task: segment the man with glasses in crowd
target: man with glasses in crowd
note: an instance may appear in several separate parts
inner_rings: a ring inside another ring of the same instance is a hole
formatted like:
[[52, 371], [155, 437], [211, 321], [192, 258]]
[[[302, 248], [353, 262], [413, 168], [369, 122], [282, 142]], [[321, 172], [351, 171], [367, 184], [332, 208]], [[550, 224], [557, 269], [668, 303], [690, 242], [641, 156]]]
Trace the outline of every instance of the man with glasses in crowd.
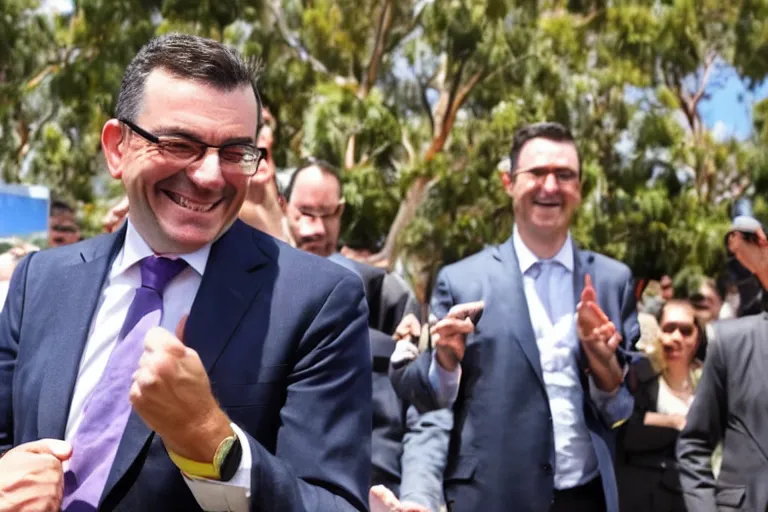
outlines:
[[239, 55], [213, 40], [173, 34], [148, 42], [127, 68], [117, 100], [117, 116], [103, 126], [102, 146], [111, 176], [122, 180], [131, 205], [127, 224], [116, 232], [67, 247], [36, 253], [21, 261], [11, 282], [7, 304], [0, 317], [0, 452], [0, 510], [61, 510], [72, 512], [100, 510], [271, 510], [290, 511], [365, 510], [370, 476], [371, 401], [371, 363], [366, 324], [367, 308], [359, 279], [351, 272], [298, 251], [237, 220], [249, 177], [256, 172], [265, 152], [255, 144], [263, 118], [253, 70]]
[[[445, 478], [445, 495], [451, 511], [461, 512], [514, 510], [537, 512], [618, 512], [618, 497], [613, 465], [614, 429], [630, 416], [634, 403], [623, 382], [625, 364], [619, 346], [622, 340], [634, 341], [639, 335], [631, 274], [625, 264], [577, 247], [568, 229], [581, 200], [581, 163], [572, 133], [557, 123], [540, 123], [524, 127], [515, 134], [510, 151], [510, 170], [502, 174], [503, 185], [513, 204], [515, 225], [511, 239], [441, 270], [432, 297], [432, 310], [439, 320], [431, 329], [434, 351], [423, 354], [406, 366], [393, 359], [391, 374], [397, 393], [423, 410], [453, 407], [454, 425]], [[482, 300], [484, 311], [477, 314]]]
[[[369, 307], [369, 329], [373, 366], [373, 389], [372, 492], [371, 503], [393, 503], [391, 510], [406, 511], [423, 510], [422, 505], [436, 511], [442, 502], [441, 486], [446, 446], [451, 425], [450, 411], [431, 412], [420, 417], [417, 411], [398, 400], [388, 377], [389, 360], [396, 346], [392, 337], [401, 319], [408, 314], [419, 315], [419, 305], [402, 280], [382, 269], [346, 258], [337, 252], [344, 209], [343, 188], [339, 171], [328, 162], [312, 159], [299, 166], [292, 174], [285, 190], [284, 205], [286, 221], [290, 234], [298, 248], [329, 259], [351, 270], [360, 276], [364, 286]], [[384, 486], [402, 499], [400, 503], [378, 486]], [[381, 511], [388, 508], [373, 506]]]

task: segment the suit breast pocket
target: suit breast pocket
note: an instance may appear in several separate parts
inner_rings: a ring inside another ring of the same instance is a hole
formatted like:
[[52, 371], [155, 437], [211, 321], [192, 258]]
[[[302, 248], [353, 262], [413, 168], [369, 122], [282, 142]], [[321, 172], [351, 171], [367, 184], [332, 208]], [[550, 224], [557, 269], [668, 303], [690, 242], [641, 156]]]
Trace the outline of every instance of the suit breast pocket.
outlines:
[[224, 409], [271, 405], [277, 401], [281, 402], [285, 392], [285, 377], [288, 370], [287, 365], [261, 366], [256, 381], [248, 383], [232, 382], [221, 380], [212, 381], [213, 394]]

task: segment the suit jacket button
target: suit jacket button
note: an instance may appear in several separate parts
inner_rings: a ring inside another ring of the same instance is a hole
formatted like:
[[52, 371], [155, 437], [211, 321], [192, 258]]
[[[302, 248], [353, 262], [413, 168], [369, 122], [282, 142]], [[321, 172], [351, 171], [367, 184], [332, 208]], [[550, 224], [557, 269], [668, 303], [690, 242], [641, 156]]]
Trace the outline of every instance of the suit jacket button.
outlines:
[[551, 464], [549, 463], [547, 463], [542, 466], [544, 471], [546, 475], [551, 476], [553, 473], [553, 468]]

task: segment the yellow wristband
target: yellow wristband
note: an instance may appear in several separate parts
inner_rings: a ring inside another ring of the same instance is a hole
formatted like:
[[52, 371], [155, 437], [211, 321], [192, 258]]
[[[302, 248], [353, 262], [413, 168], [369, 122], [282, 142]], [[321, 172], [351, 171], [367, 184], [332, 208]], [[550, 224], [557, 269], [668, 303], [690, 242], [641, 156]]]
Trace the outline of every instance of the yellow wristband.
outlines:
[[233, 428], [233, 434], [221, 441], [214, 455], [214, 460], [210, 463], [205, 463], [192, 460], [175, 453], [169, 449], [166, 450], [169, 456], [174, 463], [181, 471], [190, 476], [201, 478], [205, 478], [221, 480], [221, 467], [226, 456], [229, 452], [237, 438]]
[[175, 453], [168, 449], [167, 452], [173, 462], [181, 471], [190, 476], [201, 478], [220, 479], [220, 476], [213, 463], [204, 463], [191, 460]]

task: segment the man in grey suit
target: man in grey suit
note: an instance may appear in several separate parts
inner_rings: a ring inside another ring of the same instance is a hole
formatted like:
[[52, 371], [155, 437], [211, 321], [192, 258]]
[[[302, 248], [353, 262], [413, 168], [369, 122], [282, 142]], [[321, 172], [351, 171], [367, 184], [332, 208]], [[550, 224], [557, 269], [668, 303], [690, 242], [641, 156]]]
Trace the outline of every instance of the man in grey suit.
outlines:
[[[541, 123], [521, 128], [514, 137], [510, 153], [510, 170], [501, 176], [507, 193], [513, 200], [516, 226], [510, 239], [441, 270], [432, 297], [432, 311], [440, 320], [432, 329], [433, 352], [420, 355], [411, 365], [392, 362], [390, 373], [397, 394], [424, 410], [451, 406], [455, 415], [444, 486], [449, 508], [455, 512], [494, 511], [552, 512], [601, 511], [618, 512], [618, 499], [612, 462], [615, 428], [631, 414], [633, 402], [623, 382], [625, 360], [620, 346], [622, 339], [631, 343], [639, 335], [631, 274], [627, 266], [602, 255], [579, 249], [568, 232], [571, 220], [581, 200], [580, 161], [574, 138], [566, 128], [555, 123]], [[471, 303], [485, 302], [482, 317], [473, 317]]]
[[[686, 426], [679, 438], [677, 451], [681, 483], [687, 508], [694, 512], [739, 511], [764, 511], [768, 509], [768, 409], [765, 398], [768, 394], [768, 314], [764, 313], [714, 323], [714, 339], [710, 339], [702, 377], [693, 403], [688, 414]], [[732, 232], [728, 237], [728, 247], [740, 263], [758, 278], [764, 289], [768, 289], [768, 241], [763, 231], [759, 228], [756, 241], [749, 241], [740, 231]], [[723, 441], [722, 465], [718, 478], [714, 477], [711, 464], [713, 450]]]

